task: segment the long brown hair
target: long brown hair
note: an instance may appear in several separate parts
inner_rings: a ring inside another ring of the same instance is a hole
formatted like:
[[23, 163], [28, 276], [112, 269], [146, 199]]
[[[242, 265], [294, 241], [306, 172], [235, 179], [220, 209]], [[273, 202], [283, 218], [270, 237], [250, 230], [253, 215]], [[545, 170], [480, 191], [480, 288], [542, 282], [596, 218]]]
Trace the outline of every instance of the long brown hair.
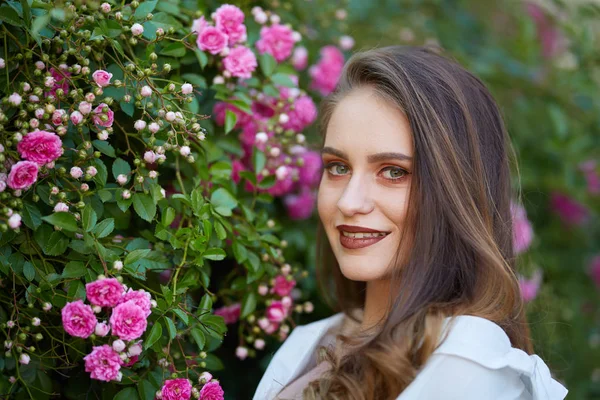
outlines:
[[[383, 400], [397, 397], [414, 379], [417, 372], [440, 343], [444, 318], [460, 315], [475, 315], [491, 320], [503, 328], [514, 346], [531, 353], [531, 345], [517, 280], [515, 276], [511, 218], [510, 141], [496, 102], [480, 80], [453, 60], [425, 47], [394, 46], [357, 53], [347, 63], [336, 89], [322, 104], [320, 118], [324, 138], [331, 115], [341, 99], [354, 89], [368, 85], [383, 99], [394, 105], [407, 117], [412, 131], [414, 147], [413, 167], [407, 216], [402, 239], [390, 275], [392, 288], [387, 316], [375, 333], [357, 338], [341, 337], [342, 341], [353, 344], [348, 354], [338, 358], [332, 351], [323, 353], [333, 368], [307, 387], [303, 393], [305, 399], [328, 399]], [[343, 276], [321, 225], [317, 239], [318, 257], [318, 279], [324, 296], [336, 311], [344, 311], [351, 319], [353, 309], [364, 306], [366, 282], [351, 281]]]

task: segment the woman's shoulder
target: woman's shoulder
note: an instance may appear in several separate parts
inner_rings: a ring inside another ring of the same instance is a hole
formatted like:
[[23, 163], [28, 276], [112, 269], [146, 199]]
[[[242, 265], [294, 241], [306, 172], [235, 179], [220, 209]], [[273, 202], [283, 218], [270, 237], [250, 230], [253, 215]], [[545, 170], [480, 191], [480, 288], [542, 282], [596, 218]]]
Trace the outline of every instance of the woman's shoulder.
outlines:
[[548, 399], [555, 400], [563, 399], [568, 392], [560, 383], [553, 379], [548, 367], [538, 355], [530, 355], [519, 349], [512, 347], [509, 337], [501, 327], [493, 322], [484, 318], [473, 316], [463, 315], [452, 318], [446, 318], [443, 332], [444, 338], [440, 346], [434, 352], [429, 363], [424, 368], [431, 374], [448, 376], [451, 371], [461, 370], [465, 373], [469, 373], [471, 377], [479, 376], [480, 387], [483, 382], [495, 383], [502, 385], [514, 379], [514, 388], [521, 388], [528, 398], [536, 400]]

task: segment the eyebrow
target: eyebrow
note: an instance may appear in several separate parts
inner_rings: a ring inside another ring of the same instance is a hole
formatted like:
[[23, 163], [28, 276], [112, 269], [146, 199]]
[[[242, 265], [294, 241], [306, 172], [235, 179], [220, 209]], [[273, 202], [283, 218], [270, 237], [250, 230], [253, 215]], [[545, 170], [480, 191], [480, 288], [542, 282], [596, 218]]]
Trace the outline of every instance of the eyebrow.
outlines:
[[[378, 153], [367, 156], [367, 161], [370, 163], [374, 163], [386, 160], [395, 159], [403, 161], [411, 161], [412, 157], [402, 153], [394, 152], [381, 152], [383, 153]], [[330, 154], [347, 160], [349, 158], [346, 153], [334, 148], [326, 146], [321, 149], [321, 154]]]

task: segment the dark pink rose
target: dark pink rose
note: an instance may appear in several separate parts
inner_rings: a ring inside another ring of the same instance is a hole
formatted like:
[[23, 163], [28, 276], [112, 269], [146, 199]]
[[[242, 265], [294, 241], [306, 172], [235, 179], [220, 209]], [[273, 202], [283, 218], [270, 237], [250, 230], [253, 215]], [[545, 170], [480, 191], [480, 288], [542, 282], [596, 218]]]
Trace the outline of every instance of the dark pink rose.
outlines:
[[227, 48], [228, 39], [227, 35], [220, 30], [214, 27], [210, 26], [206, 26], [201, 32], [198, 36], [197, 40], [197, 44], [199, 48], [203, 51], [207, 51], [214, 55], [220, 53], [226, 46]]
[[283, 321], [287, 316], [288, 310], [281, 301], [273, 301], [267, 308], [266, 315], [267, 319], [272, 322], [279, 323]]
[[554, 192], [551, 196], [550, 204], [551, 208], [561, 219], [566, 225], [581, 225], [588, 221], [589, 217], [589, 210], [583, 205], [565, 194]]
[[52, 132], [38, 130], [29, 133], [17, 144], [17, 149], [22, 158], [32, 161], [40, 165], [44, 165], [57, 159], [63, 154], [62, 141], [59, 136]]
[[310, 190], [304, 190], [299, 194], [293, 194], [287, 195], [284, 199], [284, 203], [286, 207], [289, 217], [294, 220], [301, 220], [309, 218], [312, 214], [314, 210], [315, 206], [316, 199]]
[[216, 27], [228, 36], [228, 43], [232, 45], [246, 40], [246, 28], [244, 24], [244, 13], [236, 6], [225, 4], [217, 9], [214, 14], [214, 19], [216, 23]]
[[219, 381], [213, 381], [206, 383], [202, 388], [200, 392], [200, 400], [224, 400], [224, 392], [220, 385]]
[[20, 161], [13, 165], [12, 165], [7, 181], [7, 185], [12, 189], [27, 189], [36, 182], [38, 174], [38, 164], [34, 162], [30, 161]]
[[232, 76], [247, 79], [251, 77], [252, 73], [257, 68], [257, 62], [256, 57], [251, 50], [244, 46], [238, 46], [230, 51], [228, 55], [223, 60], [223, 65], [226, 70], [231, 73]]
[[326, 46], [320, 50], [321, 58], [316, 65], [311, 66], [309, 69], [309, 75], [312, 77], [311, 88], [317, 90], [324, 96], [326, 96], [334, 90], [341, 75], [344, 63], [344, 57], [342, 52], [334, 46]]
[[289, 295], [294, 287], [296, 286], [296, 281], [292, 279], [288, 281], [285, 276], [279, 275], [275, 278], [275, 282], [273, 287], [273, 291], [279, 296], [283, 297]]
[[260, 38], [256, 43], [256, 47], [260, 54], [268, 53], [272, 55], [277, 62], [282, 62], [291, 55], [295, 42], [292, 30], [286, 26], [277, 24], [274, 24], [269, 27], [265, 26], [262, 27], [260, 33]]
[[191, 396], [192, 386], [189, 380], [184, 378], [166, 380], [161, 390], [163, 400], [189, 400]]
[[235, 303], [234, 305], [222, 307], [216, 310], [213, 314], [221, 316], [224, 318], [225, 324], [232, 324], [236, 323], [239, 319], [241, 308], [240, 303]]

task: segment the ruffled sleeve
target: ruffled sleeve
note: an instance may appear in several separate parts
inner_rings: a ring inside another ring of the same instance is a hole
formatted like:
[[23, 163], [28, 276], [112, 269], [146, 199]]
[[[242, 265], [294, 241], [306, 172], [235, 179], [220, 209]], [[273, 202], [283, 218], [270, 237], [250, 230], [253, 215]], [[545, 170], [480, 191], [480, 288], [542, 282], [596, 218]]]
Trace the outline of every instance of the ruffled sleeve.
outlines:
[[[509, 382], [511, 377], [518, 377], [524, 389], [517, 397], [485, 397], [492, 399], [503, 399], [560, 400], [564, 399], [568, 393], [567, 389], [553, 378], [548, 367], [541, 358], [536, 355], [529, 355], [523, 351], [512, 347], [509, 339], [503, 329], [494, 323], [483, 318], [471, 316], [458, 316], [449, 326], [447, 337], [434, 353], [432, 359], [448, 357], [465, 359], [489, 371], [495, 371], [497, 377], [502, 375], [504, 382]], [[438, 373], [444, 369], [438, 368]]]

